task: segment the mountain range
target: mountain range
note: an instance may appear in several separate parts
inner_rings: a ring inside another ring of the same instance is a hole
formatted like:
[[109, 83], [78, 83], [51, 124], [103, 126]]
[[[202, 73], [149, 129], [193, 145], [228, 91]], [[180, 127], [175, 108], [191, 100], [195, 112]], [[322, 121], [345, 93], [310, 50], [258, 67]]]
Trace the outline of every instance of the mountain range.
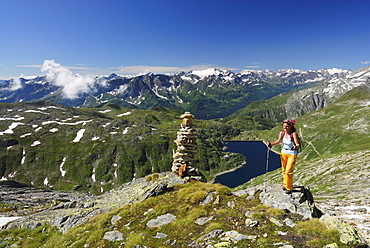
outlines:
[[[181, 121], [179, 117], [183, 112], [179, 110], [158, 106], [151, 110], [120, 106], [112, 103], [107, 103], [96, 108], [74, 108], [44, 101], [36, 102], [0, 103], [0, 176], [5, 180], [13, 180], [36, 186], [44, 186], [61, 189], [82, 189], [94, 193], [104, 192], [118, 185], [149, 174], [171, 170], [172, 154], [175, 149], [174, 141]], [[349, 143], [352, 149], [361, 150], [366, 148], [367, 138], [362, 135], [369, 128], [362, 123], [367, 122], [366, 114], [358, 115], [367, 109], [366, 99], [369, 99], [368, 88], [369, 82], [361, 81], [359, 86], [349, 91], [328, 107], [304, 115], [298, 118], [298, 128], [307, 144], [301, 155], [302, 158], [309, 160], [325, 154], [348, 151]], [[226, 154], [223, 150], [223, 140], [238, 139], [238, 140], [257, 139], [271, 140], [275, 137], [263, 137], [263, 130], [272, 131], [276, 123], [269, 118], [264, 118], [259, 115], [247, 116], [240, 111], [222, 120], [206, 120], [196, 119], [199, 146], [196, 156], [197, 165], [208, 180], [217, 173], [231, 169], [243, 163], [245, 159], [241, 154]], [[286, 115], [286, 112], [276, 110], [280, 106], [288, 106], [282, 100], [284, 95], [292, 95], [288, 99], [297, 99], [302, 92], [315, 90], [315, 87], [282, 94], [268, 100], [263, 100], [268, 109], [274, 109], [277, 116]], [[348, 98], [354, 103], [346, 109], [340, 108], [343, 97]], [[250, 110], [249, 114], [262, 112], [259, 108], [251, 108], [261, 100], [248, 105], [244, 110]], [[314, 123], [320, 123], [327, 129], [322, 133], [317, 133], [321, 128]], [[312, 116], [307, 123], [299, 119]], [[356, 72], [364, 77], [369, 71]], [[279, 105], [274, 103], [279, 98], [283, 104]], [[357, 130], [348, 134], [349, 130]], [[328, 127], [325, 123], [331, 123]]]
[[[328, 106], [347, 91], [369, 80], [370, 72], [370, 66], [355, 71], [338, 69], [325, 69], [313, 71], [304, 71], [293, 69], [270, 71], [264, 71], [246, 70], [236, 73], [223, 69], [211, 68], [204, 70], [177, 73], [172, 75], [150, 74], [128, 77], [121, 76], [114, 74], [102, 77], [84, 77], [76, 75], [68, 75], [58, 72], [49, 72], [45, 75], [32, 78], [18, 78], [3, 81], [0, 85], [0, 101], [8, 103], [24, 102], [47, 101], [73, 107], [97, 107], [109, 102], [125, 107], [145, 109], [151, 109], [157, 106], [162, 106], [180, 110], [192, 112], [197, 118], [206, 119], [224, 118], [246, 107], [257, 100], [267, 100], [282, 93], [296, 90], [300, 91], [295, 100], [291, 100], [285, 108], [286, 114], [296, 116]], [[270, 109], [261, 115], [280, 119], [273, 115]]]
[[[174, 140], [180, 123], [179, 117], [184, 110], [191, 111], [197, 118], [199, 145], [196, 157], [199, 168], [209, 180], [214, 174], [231, 169], [243, 163], [245, 159], [241, 154], [226, 155], [222, 150], [224, 139], [261, 139], [261, 130], [271, 130], [281, 119], [296, 117], [315, 112], [331, 105], [353, 89], [369, 85], [370, 67], [352, 71], [347, 71], [338, 69], [303, 72], [298, 70], [262, 71], [244, 71], [236, 74], [226, 70], [212, 69], [172, 75], [159, 75], [149, 74], [130, 78], [113, 75], [91, 79], [88, 89], [80, 89], [87, 82], [73, 79], [73, 85], [66, 83], [62, 86], [60, 74], [50, 81], [51, 75], [29, 79], [13, 79], [5, 81], [1, 84], [0, 125], [1, 160], [0, 165], [0, 176], [7, 180], [12, 179], [28, 184], [65, 189], [80, 188], [95, 193], [104, 192], [124, 182], [152, 173], [168, 171], [171, 165], [172, 153], [175, 148]], [[317, 157], [318, 152], [310, 147], [302, 154], [307, 158]], [[202, 120], [201, 117], [208, 118], [216, 116], [225, 117], [213, 120]], [[74, 98], [70, 98], [72, 88], [79, 92]], [[328, 149], [324, 144], [322, 150]], [[316, 137], [310, 137], [311, 142]], [[52, 101], [66, 104], [61, 105]], [[35, 171], [35, 166], [40, 169]]]

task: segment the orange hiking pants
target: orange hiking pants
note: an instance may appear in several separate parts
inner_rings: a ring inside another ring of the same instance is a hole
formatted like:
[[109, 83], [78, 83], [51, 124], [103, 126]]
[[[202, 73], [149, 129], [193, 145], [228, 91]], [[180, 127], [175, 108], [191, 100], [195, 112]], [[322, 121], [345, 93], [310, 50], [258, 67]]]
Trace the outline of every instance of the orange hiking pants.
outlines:
[[282, 168], [283, 180], [283, 186], [288, 190], [292, 190], [293, 188], [293, 174], [294, 166], [295, 166], [298, 155], [294, 155], [282, 153], [280, 155]]

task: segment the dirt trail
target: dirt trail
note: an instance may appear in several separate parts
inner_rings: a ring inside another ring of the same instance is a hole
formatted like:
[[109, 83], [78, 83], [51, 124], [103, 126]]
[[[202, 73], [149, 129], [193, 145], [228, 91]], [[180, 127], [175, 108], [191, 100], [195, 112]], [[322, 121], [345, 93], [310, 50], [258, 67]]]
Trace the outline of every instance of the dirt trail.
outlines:
[[299, 135], [302, 141], [303, 141], [309, 145], [311, 145], [314, 151], [320, 156], [322, 155], [320, 154], [312, 143], [313, 142], [304, 139], [303, 133], [301, 128], [299, 128]]

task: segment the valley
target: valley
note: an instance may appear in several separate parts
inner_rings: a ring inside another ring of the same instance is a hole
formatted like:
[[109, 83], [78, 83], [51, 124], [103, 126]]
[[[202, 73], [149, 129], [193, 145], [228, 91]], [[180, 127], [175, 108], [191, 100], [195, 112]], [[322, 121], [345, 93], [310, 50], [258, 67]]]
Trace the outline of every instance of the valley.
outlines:
[[[160, 106], [149, 109], [106, 103], [95, 107], [77, 108], [45, 101], [0, 103], [1, 180], [5, 182], [15, 181], [30, 186], [53, 192], [66, 191], [74, 194], [103, 196], [125, 184], [129, 184], [153, 174], [167, 172], [171, 169], [172, 155], [175, 148], [174, 142], [181, 120], [182, 110]], [[315, 106], [299, 108], [303, 111], [292, 112], [290, 106], [297, 106], [294, 102], [328, 84], [329, 80], [313, 87], [280, 94], [269, 99], [252, 102], [243, 109], [223, 118], [209, 120], [196, 117], [195, 121], [198, 138], [198, 150], [196, 155], [197, 167], [209, 182], [217, 173], [233, 169], [249, 161], [244, 155], [223, 151], [224, 140], [274, 140], [281, 128], [278, 120], [290, 117], [296, 112], [297, 128], [304, 144], [294, 175], [295, 184], [310, 187], [318, 207], [331, 216], [336, 216], [351, 223], [358, 228], [365, 239], [369, 239], [368, 211], [370, 178], [369, 169], [369, 110], [370, 88], [366, 70], [351, 75], [354, 82], [345, 92], [331, 96], [330, 100], [321, 105], [312, 100], [300, 106]], [[267, 181], [279, 184], [281, 180], [280, 169], [255, 178], [235, 189], [247, 189]], [[18, 213], [31, 214], [38, 209], [35, 205], [30, 209], [26, 202], [18, 205]], [[2, 205], [2, 209], [9, 214], [14, 214], [11, 209], [14, 203], [9, 202]], [[354, 80], [354, 75], [360, 75], [367, 80]], [[41, 210], [52, 203], [40, 204]], [[279, 152], [278, 145], [274, 151]]]

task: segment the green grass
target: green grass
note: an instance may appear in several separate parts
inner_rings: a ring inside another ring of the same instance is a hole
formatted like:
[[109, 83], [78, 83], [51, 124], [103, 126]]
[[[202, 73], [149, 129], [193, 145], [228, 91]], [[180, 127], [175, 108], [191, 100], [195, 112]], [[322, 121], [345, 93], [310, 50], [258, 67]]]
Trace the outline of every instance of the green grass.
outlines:
[[338, 239], [340, 239], [340, 235], [338, 231], [336, 230], [328, 229], [320, 220], [316, 219], [311, 219], [311, 220], [303, 222], [298, 223], [294, 228], [295, 232], [306, 237], [308, 239], [305, 244], [309, 247], [322, 247], [328, 244], [335, 243], [337, 243]]
[[[44, 187], [43, 183], [46, 176], [54, 189], [70, 190], [79, 185], [78, 189], [99, 195], [102, 183], [104, 191], [132, 180], [135, 172], [137, 177], [143, 177], [149, 174], [170, 171], [172, 164], [172, 153], [176, 148], [174, 141], [181, 122], [180, 115], [184, 112], [159, 106], [151, 110], [134, 109], [111, 104], [107, 104], [99, 108], [91, 108], [77, 109], [61, 106], [64, 110], [48, 108], [50, 115], [20, 112], [27, 123], [14, 129], [15, 133], [3, 135], [0, 140], [15, 139], [20, 143], [8, 149], [0, 146], [0, 176], [7, 175], [17, 172], [14, 180], [28, 184], [33, 182], [35, 186]], [[210, 180], [215, 173], [233, 168], [245, 158], [234, 154], [226, 158], [222, 148], [222, 141], [225, 135], [232, 137], [238, 130], [227, 124], [211, 121], [195, 120], [196, 127], [199, 131], [198, 150], [196, 157], [197, 166]], [[0, 109], [5, 115], [10, 115], [9, 108], [26, 110], [49, 106], [52, 104], [45, 102], [30, 103], [2, 104]], [[70, 118], [69, 122], [75, 122], [83, 120], [94, 120], [83, 125], [63, 125], [55, 124], [42, 125], [41, 123], [51, 120], [66, 120]], [[86, 130], [80, 142], [76, 143], [71, 142], [82, 127]], [[68, 172], [62, 177], [59, 167], [65, 157], [67, 158], [62, 168]], [[1, 121], [1, 125], [4, 131], [13, 121]], [[42, 143], [37, 146], [30, 146], [36, 139]], [[56, 133], [49, 132], [50, 128], [56, 128], [60, 129]], [[32, 125], [43, 127], [37, 133]], [[24, 164], [20, 164], [23, 157], [23, 151], [26, 151]], [[32, 133], [32, 135], [18, 138], [25, 133]], [[129, 128], [127, 134], [122, 134], [125, 128]], [[92, 137], [101, 137], [96, 141], [92, 141]], [[131, 114], [118, 116], [131, 111]], [[95, 174], [95, 183], [91, 177]]]
[[[78, 115], [78, 120], [84, 120], [95, 119], [83, 126], [52, 125], [45, 127], [38, 132], [20, 139], [20, 135], [35, 130], [28, 125], [23, 125], [16, 129], [19, 133], [6, 135], [2, 139], [16, 138], [20, 144], [7, 150], [0, 148], [0, 173], [6, 176], [17, 170], [15, 180], [28, 184], [34, 182], [36, 186], [43, 186], [44, 178], [48, 177], [50, 183], [57, 189], [69, 190], [80, 184], [79, 189], [93, 193], [99, 194], [102, 182], [104, 190], [108, 190], [116, 185], [132, 180], [134, 173], [139, 177], [170, 170], [172, 161], [172, 151], [176, 149], [174, 141], [181, 122], [180, 116], [182, 112], [163, 107], [157, 107], [151, 110], [133, 109], [112, 104], [108, 104], [98, 108], [76, 109], [63, 106], [67, 111], [59, 111], [53, 108], [51, 112], [55, 118], [62, 120]], [[361, 98], [355, 101], [350, 96], [345, 96], [329, 107], [300, 117], [297, 125], [298, 131], [305, 145], [299, 159], [299, 163], [315, 159], [326, 155], [339, 154], [349, 151], [361, 151], [370, 149], [370, 137], [364, 133], [370, 121], [366, 107], [360, 99], [366, 99], [364, 92], [350, 91], [352, 95]], [[198, 150], [196, 157], [197, 167], [209, 181], [216, 173], [234, 168], [242, 163], [245, 159], [241, 154], [228, 154], [222, 151], [224, 139], [252, 139], [275, 140], [281, 128], [280, 126], [270, 129], [274, 124], [271, 120], [257, 116], [240, 115], [220, 121], [204, 120], [195, 120], [196, 127], [198, 132]], [[2, 110], [7, 110], [11, 106], [15, 108], [32, 109], [49, 105], [49, 103], [21, 103], [3, 106]], [[83, 139], [78, 143], [71, 142], [80, 128], [86, 129]], [[59, 167], [64, 157], [68, 157], [63, 167], [67, 172], [66, 176], [62, 178]], [[20, 164], [23, 150], [26, 150], [25, 164]], [[41, 145], [34, 147], [29, 146], [36, 140], [41, 140]], [[263, 101], [252, 104], [251, 108], [267, 104]], [[284, 101], [286, 94], [276, 97], [275, 101]], [[58, 127], [59, 131], [55, 133], [47, 131], [53, 127]], [[124, 135], [120, 134], [128, 127], [130, 131]], [[100, 137], [99, 141], [90, 140], [95, 136]], [[96, 181], [91, 178], [94, 168]], [[130, 115], [116, 116], [131, 111]], [[112, 111], [104, 113], [98, 112], [107, 109]], [[3, 122], [4, 128], [11, 123]], [[35, 113], [27, 113], [31, 116], [36, 116]], [[273, 148], [279, 150], [279, 145]], [[102, 126], [111, 123], [106, 127]]]
[[[370, 145], [370, 138], [366, 130], [369, 130], [370, 117], [368, 114], [367, 102], [370, 94], [368, 90], [360, 88], [350, 91], [331, 105], [324, 109], [307, 114], [297, 118], [297, 130], [305, 145], [298, 158], [298, 162], [293, 177], [294, 183], [301, 185], [310, 186], [317, 200], [325, 200], [326, 196], [334, 196], [339, 199], [345, 199], [348, 192], [350, 192], [352, 187], [361, 184], [362, 179], [360, 178], [362, 170], [368, 170], [368, 166]], [[239, 188], [262, 183], [266, 181], [277, 183], [281, 182], [281, 173], [279, 169], [275, 171], [254, 179]], [[280, 125], [270, 130], [267, 130], [257, 133], [258, 137], [264, 140], [275, 140], [277, 135], [282, 129]], [[275, 146], [274, 150], [280, 152], [280, 146]], [[346, 175], [353, 175], [349, 180]], [[348, 181], [343, 185], [343, 178]]]
[[[282, 223], [285, 218], [289, 218], [300, 224], [300, 217], [288, 214], [284, 211], [263, 206], [257, 199], [250, 200], [230, 194], [230, 189], [221, 185], [196, 182], [177, 185], [174, 190], [159, 196], [152, 197], [142, 202], [124, 206], [107, 213], [103, 213], [93, 218], [88, 223], [72, 228], [62, 235], [56, 228], [49, 226], [43, 226], [33, 230], [13, 229], [0, 232], [0, 241], [6, 238], [8, 243], [2, 243], [0, 247], [15, 245], [19, 247], [36, 247], [43, 242], [43, 247], [83, 247], [86, 243], [92, 247], [117, 247], [124, 241], [125, 247], [133, 247], [137, 245], [144, 245], [150, 247], [166, 247], [162, 244], [167, 240], [176, 240], [176, 246], [184, 247], [192, 241], [209, 232], [216, 229], [221, 229], [225, 231], [235, 230], [246, 235], [255, 235], [259, 237], [256, 242], [263, 247], [272, 247], [274, 243], [284, 242], [284, 236], [277, 235], [277, 231], [288, 232], [293, 232], [288, 226], [279, 227], [268, 220], [273, 217]], [[170, 213], [176, 216], [176, 220], [170, 223], [157, 228], [149, 228], [145, 225], [148, 221], [166, 213]], [[102, 239], [106, 231], [118, 230], [123, 233], [123, 241], [112, 242]], [[304, 236], [306, 242], [314, 242], [321, 238], [314, 234], [301, 233], [307, 228], [302, 224], [294, 234], [299, 237]], [[259, 221], [258, 227], [254, 228], [247, 227], [244, 223], [246, 219], [245, 211], [252, 211], [252, 219]], [[207, 194], [220, 197], [218, 204], [213, 201], [205, 205], [199, 205]], [[193, 222], [201, 217], [213, 217], [210, 221], [201, 226]], [[256, 244], [249, 240], [244, 240], [234, 244], [242, 247]], [[158, 231], [169, 235], [164, 239], [154, 238]], [[111, 220], [114, 215], [118, 215], [122, 218], [113, 225]], [[295, 242], [293, 238], [290, 243], [295, 246], [300, 247], [301, 242]], [[226, 206], [229, 201], [234, 201], [235, 207]], [[340, 241], [333, 237], [329, 240]], [[263, 238], [263, 234], [267, 234], [267, 238]], [[325, 243], [326, 238], [320, 243]]]

